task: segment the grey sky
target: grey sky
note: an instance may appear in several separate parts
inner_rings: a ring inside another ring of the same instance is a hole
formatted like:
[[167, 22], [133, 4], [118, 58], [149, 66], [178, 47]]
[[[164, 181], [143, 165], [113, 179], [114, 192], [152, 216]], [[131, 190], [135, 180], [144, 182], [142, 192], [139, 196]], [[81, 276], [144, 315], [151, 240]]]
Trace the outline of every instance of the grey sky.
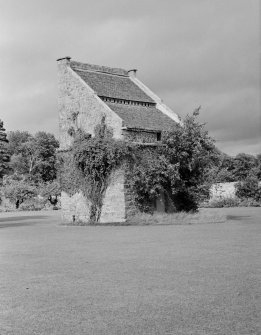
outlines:
[[257, 154], [261, 152], [260, 137], [260, 63], [259, 59], [260, 23], [260, 8], [258, 0], [96, 0], [52, 0], [7, 0], [0, 0], [0, 116], [8, 130], [22, 129], [33, 132], [44, 130], [58, 134], [56, 74], [56, 59], [68, 55], [75, 60], [96, 64], [128, 68], [138, 68], [138, 77], [157, 94], [175, 111], [182, 117], [202, 104], [201, 121], [206, 122], [211, 135], [216, 139], [219, 148], [232, 155], [242, 152]]

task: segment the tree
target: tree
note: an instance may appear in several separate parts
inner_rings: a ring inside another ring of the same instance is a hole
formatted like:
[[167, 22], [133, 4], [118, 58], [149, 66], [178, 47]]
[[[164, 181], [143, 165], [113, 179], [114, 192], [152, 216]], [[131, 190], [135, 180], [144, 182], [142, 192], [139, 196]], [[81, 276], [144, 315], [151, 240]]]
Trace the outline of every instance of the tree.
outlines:
[[9, 143], [8, 144], [10, 155], [19, 155], [22, 151], [21, 147], [33, 137], [29, 132], [25, 131], [21, 131], [17, 130], [18, 131], [12, 131], [8, 132], [8, 135], [7, 135]]
[[58, 148], [59, 144], [54, 135], [44, 132], [39, 132], [34, 136], [30, 135], [29, 133], [17, 131], [10, 133], [10, 149], [13, 153], [11, 160], [10, 165], [14, 172], [25, 175], [28, 179], [38, 183], [42, 181], [46, 182], [49, 181], [53, 181], [56, 177], [56, 149]]
[[237, 181], [238, 180], [243, 180], [252, 172], [254, 175], [254, 171], [257, 166], [257, 160], [255, 157], [255, 156], [243, 153], [241, 153], [237, 155], [234, 160], [234, 168], [233, 173]]
[[148, 212], [153, 212], [156, 199], [163, 193], [167, 199], [171, 192], [170, 185], [170, 178], [178, 178], [178, 165], [169, 165], [169, 160], [154, 147], [140, 147], [138, 145], [135, 149], [135, 159], [129, 162], [130, 166], [127, 170], [127, 177], [128, 185], [133, 191], [134, 198], [137, 206], [139, 207], [141, 211]]
[[163, 137], [163, 146], [159, 149], [169, 161], [169, 167], [172, 171], [177, 166], [178, 175], [170, 174], [170, 181], [172, 196], [175, 205], [178, 210], [192, 210], [196, 209], [203, 193], [207, 192], [208, 186], [204, 187], [205, 182], [208, 171], [218, 160], [218, 154], [214, 144], [214, 140], [209, 135], [205, 128], [205, 124], [200, 124], [197, 118], [199, 114], [199, 108], [194, 111], [192, 115], [188, 115], [184, 120], [183, 125], [177, 124], [175, 128], [170, 132], [166, 133]]
[[8, 143], [7, 136], [5, 132], [5, 130], [3, 126], [3, 123], [0, 119], [0, 183], [2, 179], [4, 174], [9, 170], [9, 165], [8, 163], [10, 159], [10, 155], [8, 149]]
[[187, 116], [182, 125], [178, 124], [169, 132], [163, 133], [162, 144], [155, 148], [152, 154], [142, 154], [143, 158], [137, 159], [131, 170], [132, 177], [131, 178], [134, 182], [135, 193], [138, 194], [137, 198], [144, 202], [146, 198], [149, 201], [158, 196], [161, 191], [166, 192], [173, 202], [177, 210], [183, 210], [188, 211], [197, 209], [198, 203], [201, 199], [203, 195], [207, 195], [208, 187], [205, 183], [207, 173], [218, 159], [218, 154], [213, 140], [205, 129], [204, 124], [200, 124], [197, 120], [199, 113], [199, 108], [190, 116]]
[[245, 180], [240, 182], [236, 184], [236, 196], [242, 199], [247, 199], [251, 198], [257, 201], [260, 201], [261, 199], [261, 185], [259, 185], [259, 183], [258, 179], [254, 176], [249, 175]]
[[37, 191], [35, 186], [31, 184], [30, 184], [26, 181], [20, 176], [16, 175], [12, 175], [5, 179], [4, 184], [2, 188], [2, 191], [5, 197], [15, 204], [16, 208], [18, 209], [19, 207], [25, 200], [30, 199], [36, 196], [37, 195]]
[[257, 162], [257, 166], [255, 172], [256, 175], [259, 180], [261, 180], [261, 154], [258, 154], [256, 157]]

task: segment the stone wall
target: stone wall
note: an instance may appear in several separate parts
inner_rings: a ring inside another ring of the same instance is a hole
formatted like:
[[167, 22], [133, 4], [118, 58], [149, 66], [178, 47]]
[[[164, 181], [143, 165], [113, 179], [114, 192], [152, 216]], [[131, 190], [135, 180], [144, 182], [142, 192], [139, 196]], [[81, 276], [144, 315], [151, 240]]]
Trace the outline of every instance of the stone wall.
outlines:
[[86, 199], [82, 193], [81, 191], [77, 193], [72, 196], [68, 195], [66, 192], [62, 192], [61, 195], [61, 205], [62, 219], [63, 221], [68, 223], [81, 222], [87, 223], [89, 221], [90, 217], [90, 202]]
[[58, 60], [58, 101], [59, 123], [60, 145], [60, 150], [65, 150], [69, 148], [73, 140], [73, 136], [69, 134], [71, 131], [79, 129], [83, 130], [88, 133], [94, 135], [94, 130], [96, 125], [100, 124], [103, 116], [105, 116], [107, 125], [112, 128], [114, 138], [122, 138], [122, 121], [118, 115], [112, 111], [110, 109], [95, 93], [70, 67], [70, 62], [66, 59]]
[[148, 143], [153, 143], [157, 142], [157, 133], [153, 132], [140, 131], [124, 130], [123, 133], [124, 138], [129, 141], [133, 142]]
[[229, 182], [225, 183], [217, 183], [212, 185], [210, 189], [210, 200], [219, 199], [230, 198], [234, 198], [236, 197], [235, 192], [236, 194], [236, 190], [235, 186], [236, 182]]
[[125, 198], [124, 185], [124, 169], [118, 169], [113, 172], [110, 178], [110, 182], [105, 194], [103, 201], [103, 204], [100, 218], [100, 222], [102, 223], [121, 222], [125, 222], [126, 220]]
[[[104, 115], [106, 124], [113, 130], [113, 136], [116, 138], [123, 138], [122, 131], [122, 121], [119, 116], [110, 110], [110, 109], [80, 77], [70, 68], [70, 60], [65, 58], [58, 61], [58, 100], [59, 122], [60, 144], [60, 150], [68, 150], [73, 140], [74, 133], [78, 128], [93, 135], [95, 127], [100, 124]], [[102, 222], [120, 222], [125, 220], [124, 191], [124, 182], [121, 173], [112, 178], [112, 184], [109, 185], [105, 196], [101, 219]], [[90, 216], [90, 203], [80, 191], [71, 196], [64, 192], [62, 192], [61, 200], [62, 214], [63, 221], [68, 222], [78, 221], [88, 223]], [[63, 176], [61, 174], [61, 185]]]

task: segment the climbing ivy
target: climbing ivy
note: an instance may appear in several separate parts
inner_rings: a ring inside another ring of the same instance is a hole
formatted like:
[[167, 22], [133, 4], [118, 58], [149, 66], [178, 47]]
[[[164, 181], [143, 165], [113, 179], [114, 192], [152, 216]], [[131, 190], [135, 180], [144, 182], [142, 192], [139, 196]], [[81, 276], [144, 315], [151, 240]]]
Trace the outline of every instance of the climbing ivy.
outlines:
[[172, 131], [163, 133], [162, 142], [154, 146], [147, 146], [114, 139], [111, 130], [106, 126], [105, 119], [96, 127], [94, 137], [81, 131], [76, 131], [71, 149], [61, 157], [62, 164], [61, 173], [61, 189], [72, 195], [81, 191], [91, 204], [90, 213], [90, 223], [97, 223], [100, 218], [103, 199], [113, 171], [124, 164], [127, 185], [131, 190], [137, 207], [142, 211], [153, 212], [155, 208], [155, 201], [160, 195], [164, 195], [169, 210], [183, 210], [187, 211], [196, 210], [202, 193], [206, 172], [215, 163], [216, 151], [213, 141], [209, 136], [203, 125], [197, 122], [198, 110], [190, 116], [186, 116], [182, 126], [178, 124]]
[[112, 132], [105, 124], [104, 118], [99, 126], [96, 127], [94, 137], [79, 130], [75, 136], [71, 149], [63, 158], [61, 174], [62, 174], [61, 183], [63, 190], [72, 195], [81, 190], [84, 195], [91, 203], [90, 214], [90, 223], [95, 223], [99, 221], [104, 195], [109, 183], [112, 172], [132, 156], [132, 146], [122, 141], [112, 138]]

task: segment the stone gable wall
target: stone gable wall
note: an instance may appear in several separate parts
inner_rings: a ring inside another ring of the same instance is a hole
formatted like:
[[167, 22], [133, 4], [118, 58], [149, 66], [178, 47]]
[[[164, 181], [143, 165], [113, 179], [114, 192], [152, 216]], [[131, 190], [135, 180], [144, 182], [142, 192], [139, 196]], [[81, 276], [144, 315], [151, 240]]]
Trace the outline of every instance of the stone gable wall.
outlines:
[[67, 132], [71, 130], [81, 129], [93, 135], [96, 125], [100, 124], [103, 116], [106, 116], [106, 124], [112, 128], [114, 137], [117, 138], [122, 138], [122, 121], [116, 113], [112, 112], [109, 108], [81, 79], [70, 67], [67, 60], [62, 60], [58, 62], [58, 102], [59, 122], [60, 144], [60, 149], [65, 150], [69, 148], [74, 138]]
[[[122, 129], [122, 121], [119, 116], [112, 111], [82, 80], [70, 67], [68, 59], [63, 59], [58, 62], [58, 90], [59, 94], [58, 99], [59, 123], [60, 141], [60, 150], [68, 150], [74, 138], [67, 131], [81, 129], [88, 133], [94, 135], [94, 130], [96, 125], [100, 124], [103, 116], [106, 116], [105, 122], [113, 131], [114, 138], [123, 138]], [[101, 218], [101, 222], [124, 222], [126, 217], [125, 212], [124, 177], [121, 170], [114, 173], [112, 181], [107, 190], [105, 195]], [[90, 215], [90, 202], [84, 196], [82, 192], [78, 192], [71, 196], [63, 191], [61, 197], [62, 217], [63, 221], [72, 223], [75, 221], [88, 223]], [[64, 177], [61, 174], [61, 179]]]

